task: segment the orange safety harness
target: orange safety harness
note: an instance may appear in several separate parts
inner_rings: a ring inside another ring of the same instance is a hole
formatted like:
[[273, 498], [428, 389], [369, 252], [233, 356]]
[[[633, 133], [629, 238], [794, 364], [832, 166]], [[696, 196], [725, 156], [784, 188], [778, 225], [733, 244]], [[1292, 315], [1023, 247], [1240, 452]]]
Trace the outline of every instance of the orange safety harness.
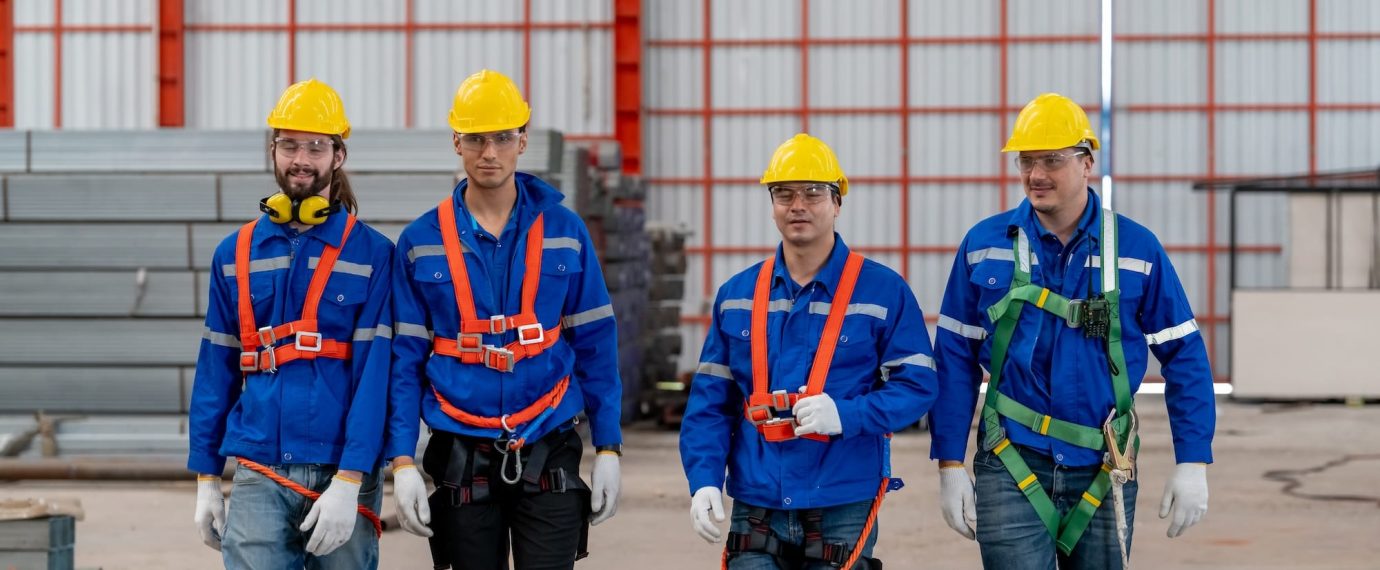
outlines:
[[[242, 350], [239, 360], [240, 371], [247, 373], [263, 371], [275, 372], [279, 366], [295, 360], [323, 358], [350, 359], [351, 343], [322, 338], [318, 327], [317, 310], [328, 279], [355, 222], [355, 216], [348, 215], [342, 235], [340, 248], [326, 244], [311, 279], [300, 319], [276, 326], [257, 327], [250, 292], [250, 255], [252, 235], [258, 220], [253, 220], [240, 228], [237, 238], [235, 263], [238, 292], [238, 309]], [[274, 347], [277, 340], [293, 337], [293, 344]]]
[[[312, 491], [297, 483], [283, 476], [278, 474], [268, 467], [244, 458], [236, 458], [240, 464], [301, 495], [313, 501], [319, 498], [321, 493]], [[357, 511], [373, 524], [377, 536], [381, 537], [383, 529], [380, 517], [365, 505], [357, 505]]]
[[[769, 391], [766, 324], [770, 297], [770, 289], [775, 257], [766, 258], [757, 276], [751, 316], [751, 350], [753, 390], [746, 403], [745, 415], [767, 441], [776, 442], [794, 439], [797, 422], [794, 416], [782, 417], [782, 413], [790, 413], [799, 399], [822, 394], [846, 313], [864, 258], [856, 253], [849, 253], [831, 305], [808, 378], [804, 393], [789, 392], [785, 390]], [[830, 437], [820, 434], [808, 434], [801, 437], [827, 443]]]
[[[539, 354], [560, 340], [560, 323], [546, 330], [537, 318], [535, 307], [540, 281], [544, 236], [543, 215], [538, 215], [527, 232], [525, 270], [522, 287], [521, 312], [515, 316], [495, 315], [481, 319], [477, 315], [456, 224], [453, 198], [445, 198], [437, 207], [446, 258], [451, 272], [460, 321], [458, 339], [435, 337], [433, 343], [434, 353], [456, 358], [466, 364], [480, 364], [501, 372], [513, 372], [516, 362]], [[524, 445], [532, 427], [559, 406], [569, 385], [569, 375], [557, 382], [553, 389], [520, 411], [496, 417], [479, 416], [463, 411], [449, 402], [432, 383], [432, 390], [443, 412], [456, 421], [480, 428], [501, 429], [507, 434], [512, 434], [501, 448], [507, 461], [507, 452], [518, 450]], [[483, 344], [483, 334], [500, 334], [516, 329], [518, 340], [503, 346]], [[529, 429], [517, 432], [522, 425], [528, 425]]]

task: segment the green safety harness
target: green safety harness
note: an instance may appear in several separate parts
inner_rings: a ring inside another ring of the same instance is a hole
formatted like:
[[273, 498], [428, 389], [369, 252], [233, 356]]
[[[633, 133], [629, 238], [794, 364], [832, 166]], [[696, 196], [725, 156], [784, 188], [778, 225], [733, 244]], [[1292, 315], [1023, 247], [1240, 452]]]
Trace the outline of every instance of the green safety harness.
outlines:
[[[1134, 463], [1139, 441], [1123, 350], [1117, 267], [1116, 214], [1106, 209], [1102, 214], [1101, 268], [1111, 268], [1110, 277], [1105, 280], [1102, 294], [1082, 300], [1072, 300], [1030, 282], [1030, 245], [1024, 232], [1016, 230], [1013, 242], [1015, 267], [1009, 291], [1003, 298], [987, 309], [988, 316], [996, 325], [991, 351], [990, 378], [981, 415], [985, 436], [982, 449], [993, 451], [1009, 472], [1040, 517], [1062, 553], [1070, 554], [1115, 481], [1119, 507], [1121, 485], [1134, 478]], [[1039, 413], [999, 392], [998, 388], [1008, 348], [1022, 309], [1027, 304], [1062, 317], [1071, 328], [1082, 328], [1086, 337], [1104, 339], [1115, 400], [1115, 408], [1100, 428], [1081, 425]], [[1039, 481], [1007, 438], [998, 416], [1003, 416], [1036, 432], [1079, 447], [1105, 452], [1101, 470], [1076, 507], [1062, 517]], [[1118, 508], [1118, 526], [1124, 528], [1124, 510]], [[1124, 546], [1125, 531], [1120, 531]]]

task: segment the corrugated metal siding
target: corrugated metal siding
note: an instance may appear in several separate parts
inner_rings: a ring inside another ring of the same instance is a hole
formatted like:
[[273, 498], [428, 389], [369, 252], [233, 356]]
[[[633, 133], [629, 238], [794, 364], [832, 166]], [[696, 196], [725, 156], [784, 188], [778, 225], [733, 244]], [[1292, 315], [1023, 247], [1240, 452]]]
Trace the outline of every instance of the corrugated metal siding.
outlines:
[[14, 102], [15, 129], [29, 129], [52, 128], [56, 101], [55, 93], [54, 42], [51, 34], [15, 32], [14, 37], [14, 71], [15, 75]]
[[94, 33], [64, 34], [62, 70], [62, 127], [70, 129], [147, 129], [156, 127], [156, 50], [151, 33]]

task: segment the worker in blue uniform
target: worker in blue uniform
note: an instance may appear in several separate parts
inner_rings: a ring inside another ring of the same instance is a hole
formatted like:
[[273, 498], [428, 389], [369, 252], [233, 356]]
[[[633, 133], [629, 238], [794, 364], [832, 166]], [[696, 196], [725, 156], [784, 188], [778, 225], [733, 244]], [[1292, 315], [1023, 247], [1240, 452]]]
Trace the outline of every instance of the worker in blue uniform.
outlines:
[[[940, 461], [942, 515], [951, 528], [978, 543], [987, 569], [1120, 568], [1128, 561], [1137, 490], [1134, 458], [1139, 441], [1132, 397], [1139, 388], [1151, 353], [1160, 361], [1177, 466], [1166, 487], [1159, 517], [1172, 517], [1167, 534], [1173, 538], [1197, 522], [1207, 510], [1207, 471], [1215, 422], [1213, 381], [1204, 343], [1183, 288], [1163, 246], [1148, 229], [1106, 208], [1088, 184], [1099, 143], [1082, 108], [1067, 98], [1050, 92], [1034, 99], [1021, 112], [1003, 152], [1013, 152], [1027, 198], [1015, 209], [987, 218], [971, 229], [960, 244], [943, 298], [935, 343], [941, 392], [931, 416], [933, 458]], [[963, 463], [984, 369], [991, 375], [983, 400], [977, 450], [973, 460], [976, 488]]]
[[[268, 152], [280, 191], [259, 203], [264, 214], [224, 239], [215, 250], [210, 269], [208, 307], [189, 409], [189, 469], [198, 474], [198, 495], [194, 519], [205, 544], [221, 551], [227, 568], [361, 569], [378, 567], [378, 515], [381, 498], [379, 469], [385, 419], [392, 337], [390, 301], [393, 243], [355, 218], [356, 200], [343, 170], [350, 127], [337, 92], [314, 78], [288, 87], [266, 122], [273, 130]], [[220, 479], [228, 456], [237, 459], [231, 502], [227, 514]]]
[[[407, 462], [418, 444], [419, 414], [432, 431], [421, 464], [438, 486], [427, 501], [399, 493], [399, 516], [404, 528], [429, 538], [436, 568], [506, 569], [510, 553], [518, 569], [570, 568], [584, 553], [588, 524], [598, 524], [616, 513], [620, 482], [622, 388], [618, 372], [616, 322], [593, 243], [581, 218], [560, 204], [563, 195], [537, 177], [516, 170], [518, 156], [526, 150], [530, 108], [511, 79], [490, 69], [467, 77], [457, 91], [450, 117], [454, 150], [462, 157], [467, 178], [401, 233], [394, 279], [394, 303], [397, 331], [386, 456]], [[589, 485], [579, 476], [583, 444], [574, 426], [587, 414], [596, 455]]]
[[733, 276], [719, 289], [682, 423], [680, 449], [689, 486], [693, 529], [708, 542], [722, 541], [723, 489], [734, 499], [724, 564], [731, 569], [844, 567], [881, 568], [873, 553], [878, 508], [888, 488], [899, 488], [900, 481], [890, 479], [889, 433], [917, 422], [937, 396], [934, 363], [923, 314], [908, 284], [895, 272], [850, 250], [834, 229], [849, 184], [832, 150], [822, 140], [800, 133], [779, 146], [762, 178], [782, 240], [773, 256]]

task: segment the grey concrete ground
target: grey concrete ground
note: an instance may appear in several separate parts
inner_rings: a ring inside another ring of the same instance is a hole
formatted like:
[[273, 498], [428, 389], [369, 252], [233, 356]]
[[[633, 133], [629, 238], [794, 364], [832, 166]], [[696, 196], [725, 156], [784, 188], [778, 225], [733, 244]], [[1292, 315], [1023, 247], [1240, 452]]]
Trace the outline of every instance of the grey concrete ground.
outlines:
[[[1165, 479], [1171, 469], [1170, 438], [1162, 400], [1147, 397], [1140, 400], [1144, 442], [1133, 567], [1140, 569], [1189, 568], [1236, 569], [1288, 568], [1329, 569], [1380, 568], [1380, 435], [1380, 406], [1348, 407], [1337, 405], [1285, 406], [1224, 403], [1219, 410], [1215, 465], [1210, 468], [1210, 510], [1204, 521], [1176, 540], [1165, 538], [1166, 522], [1156, 517]], [[88, 515], [78, 526], [78, 568], [129, 569], [218, 568], [217, 554], [201, 545], [191, 524], [194, 483], [106, 483], [28, 482], [0, 485], [0, 497], [80, 497]], [[624, 466], [624, 493], [617, 517], [593, 530], [591, 556], [576, 568], [697, 569], [717, 567], [721, 546], [703, 543], [689, 528], [688, 493], [680, 468], [675, 433], [630, 429]], [[934, 465], [927, 460], [929, 437], [921, 432], [897, 435], [894, 445], [894, 471], [908, 483], [904, 490], [889, 496], [882, 510], [878, 554], [890, 569], [979, 568], [977, 545], [949, 531], [940, 518], [937, 502], [938, 483]], [[382, 569], [431, 568], [423, 540], [394, 529], [382, 540]], [[1283, 493], [1284, 483], [1266, 479], [1266, 472], [1319, 467], [1350, 454], [1358, 458], [1319, 472], [1302, 475], [1296, 494], [1369, 496], [1369, 501], [1310, 500]], [[385, 516], [392, 514], [392, 497], [385, 501]]]

